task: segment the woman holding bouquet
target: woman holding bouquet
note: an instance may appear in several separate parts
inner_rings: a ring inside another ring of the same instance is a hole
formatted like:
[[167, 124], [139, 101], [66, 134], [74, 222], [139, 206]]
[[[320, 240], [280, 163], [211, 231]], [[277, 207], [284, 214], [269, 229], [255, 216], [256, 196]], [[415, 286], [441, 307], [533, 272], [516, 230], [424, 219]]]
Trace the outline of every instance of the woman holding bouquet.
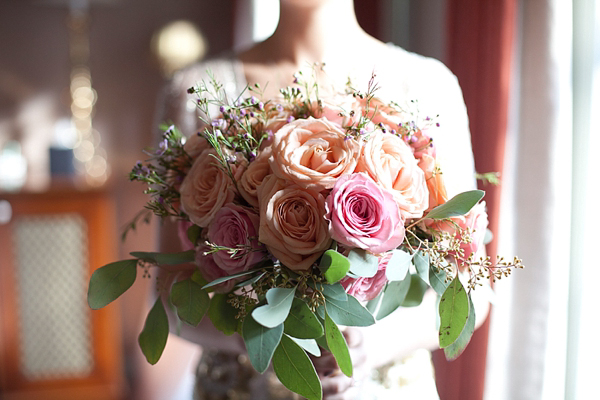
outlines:
[[[422, 149], [429, 145], [429, 136], [435, 143], [435, 159], [443, 167], [446, 198], [475, 187], [475, 175], [466, 110], [456, 78], [438, 61], [413, 54], [393, 45], [383, 43], [365, 33], [357, 23], [352, 0], [280, 0], [280, 22], [272, 37], [234, 56], [214, 59], [179, 72], [168, 87], [162, 103], [161, 121], [171, 121], [188, 137], [199, 130], [199, 112], [187, 92], [188, 88], [208, 78], [206, 71], [211, 70], [230, 98], [236, 98], [246, 85], [258, 83], [262, 91], [262, 100], [272, 99], [279, 95], [279, 88], [293, 85], [294, 74], [316, 64], [322, 67], [316, 75], [322, 98], [342, 92], [349, 78], [356, 90], [365, 91], [372, 76], [379, 89], [375, 95], [384, 101], [409, 102], [416, 101], [420, 115], [440, 116], [436, 120], [438, 127], [432, 128]], [[340, 373], [334, 358], [326, 355], [313, 360], [322, 382], [324, 398], [338, 399], [396, 398], [393, 391], [379, 393], [370, 386], [367, 393], [361, 391], [364, 381], [370, 381], [373, 369], [392, 365], [420, 348], [433, 349], [438, 341], [434, 292], [429, 290], [420, 306], [400, 309], [387, 318], [368, 328], [348, 328], [344, 331], [354, 366], [354, 373], [351, 379]], [[198, 327], [182, 326], [181, 336], [202, 346], [204, 350], [203, 362], [199, 369], [198, 397], [203, 399], [224, 398], [293, 398], [286, 390], [279, 394], [267, 375], [256, 375], [241, 356], [246, 352], [244, 345], [237, 335], [225, 337], [205, 317]], [[181, 247], [176, 224], [164, 224], [161, 233], [161, 251], [178, 251]], [[366, 299], [372, 298], [381, 286], [374, 282], [363, 282], [353, 289]], [[487, 301], [478, 299], [476, 290], [474, 296], [478, 326], [487, 315]], [[406, 212], [421, 216], [435, 199], [430, 197], [423, 205]], [[210, 373], [220, 370], [217, 378]], [[228, 397], [232, 390], [238, 393], [234, 396]], [[422, 392], [420, 398], [427, 398]]]

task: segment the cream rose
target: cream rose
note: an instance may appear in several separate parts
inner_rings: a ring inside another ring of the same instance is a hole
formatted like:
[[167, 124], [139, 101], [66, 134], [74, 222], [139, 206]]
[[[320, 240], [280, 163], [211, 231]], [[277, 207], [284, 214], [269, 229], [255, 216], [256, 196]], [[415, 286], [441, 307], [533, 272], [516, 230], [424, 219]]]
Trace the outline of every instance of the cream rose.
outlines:
[[419, 218], [428, 207], [429, 201], [429, 195], [423, 170], [420, 169], [411, 149], [401, 138], [392, 134], [385, 134], [376, 130], [365, 144], [356, 169], [357, 172], [366, 172], [374, 180], [385, 188], [391, 190], [404, 218]]
[[260, 214], [259, 241], [265, 244], [273, 256], [280, 260], [282, 264], [293, 270], [307, 270], [321, 255], [330, 245], [332, 240], [328, 232], [328, 224], [325, 218], [325, 199], [321, 194], [313, 190], [302, 188], [271, 175], [264, 180], [258, 191]]
[[[222, 208], [224, 204], [231, 202], [235, 196], [235, 192], [234, 185], [230, 177], [219, 167], [218, 162], [212, 155], [216, 154], [215, 149], [207, 149], [195, 160], [187, 175], [181, 185], [180, 189], [182, 210], [187, 214], [192, 222], [201, 227], [207, 227], [215, 214]], [[243, 172], [243, 168], [233, 165], [231, 167], [235, 174], [240, 174]]]
[[360, 152], [360, 144], [353, 139], [347, 137], [340, 127], [323, 119], [315, 119], [311, 117], [292, 122], [284, 126], [274, 135], [272, 147], [273, 153], [269, 161], [274, 174], [281, 178], [292, 181], [302, 187], [319, 191], [332, 188], [339, 176], [354, 172]]

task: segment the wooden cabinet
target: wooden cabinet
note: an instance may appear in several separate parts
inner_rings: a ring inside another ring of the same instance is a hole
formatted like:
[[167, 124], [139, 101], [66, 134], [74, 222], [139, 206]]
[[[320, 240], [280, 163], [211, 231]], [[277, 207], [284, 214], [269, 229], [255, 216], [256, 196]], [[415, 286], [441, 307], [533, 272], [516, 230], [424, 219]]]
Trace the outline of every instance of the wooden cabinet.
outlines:
[[7, 201], [13, 211], [9, 222], [0, 225], [0, 398], [7, 400], [20, 399], [119, 399], [123, 397], [122, 363], [117, 310], [113, 304], [100, 310], [89, 310], [86, 298], [89, 278], [94, 269], [116, 260], [116, 247], [115, 210], [110, 196], [104, 191], [80, 191], [73, 189], [57, 189], [42, 193], [0, 194], [6, 215]]

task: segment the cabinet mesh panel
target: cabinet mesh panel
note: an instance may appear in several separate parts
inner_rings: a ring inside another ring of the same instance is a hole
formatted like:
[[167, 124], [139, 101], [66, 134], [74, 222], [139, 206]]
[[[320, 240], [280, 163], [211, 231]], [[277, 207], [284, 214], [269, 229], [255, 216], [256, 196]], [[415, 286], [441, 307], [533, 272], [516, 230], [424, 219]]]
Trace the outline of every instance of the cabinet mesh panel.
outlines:
[[31, 216], [21, 217], [15, 220], [14, 244], [20, 327], [20, 345], [21, 373], [29, 380], [75, 378], [89, 375], [93, 367], [93, 358], [91, 346], [91, 330], [86, 298], [88, 265], [86, 223], [80, 216], [73, 214], [62, 214], [49, 216]]

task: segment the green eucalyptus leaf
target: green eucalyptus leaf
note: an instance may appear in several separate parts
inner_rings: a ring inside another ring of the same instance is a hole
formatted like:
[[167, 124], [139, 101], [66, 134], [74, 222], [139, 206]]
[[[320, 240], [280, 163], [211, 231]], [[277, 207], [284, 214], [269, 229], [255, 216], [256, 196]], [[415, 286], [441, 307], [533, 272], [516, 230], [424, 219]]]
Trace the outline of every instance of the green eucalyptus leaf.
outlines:
[[123, 260], [106, 265], [94, 271], [90, 279], [87, 297], [89, 308], [96, 309], [102, 308], [116, 299], [132, 286], [136, 279], [137, 267], [137, 260]]
[[350, 260], [335, 250], [330, 249], [325, 251], [321, 258], [319, 267], [328, 283], [333, 284], [344, 278], [350, 269]]
[[426, 291], [429, 286], [416, 274], [412, 274], [411, 277], [411, 282], [410, 287], [406, 295], [402, 304], [403, 307], [414, 307], [419, 306], [422, 302], [424, 295]]
[[412, 260], [412, 255], [403, 250], [397, 249], [392, 251], [392, 255], [389, 260], [386, 267], [386, 276], [389, 281], [400, 281], [404, 280], [409, 270]]
[[261, 374], [265, 372], [270, 363], [275, 350], [279, 343], [283, 334], [283, 324], [270, 328], [265, 327], [258, 323], [251, 317], [248, 316], [244, 320], [242, 326], [242, 336], [247, 350], [248, 356], [254, 368]]
[[444, 293], [450, 282], [447, 281], [447, 275], [445, 270], [441, 268], [439, 270], [435, 267], [432, 266], [429, 271], [429, 279], [430, 285], [440, 296]]
[[258, 271], [254, 270], [248, 270], [250, 271], [246, 271], [239, 273], [223, 277], [218, 278], [203, 286], [202, 289], [206, 289], [217, 285], [230, 280], [235, 279], [239, 277], [250, 275]]
[[325, 299], [327, 312], [333, 321], [340, 325], [349, 326], [369, 326], [375, 323], [375, 320], [373, 316], [355, 297], [348, 295], [347, 301], [340, 301], [328, 298]]
[[346, 292], [343, 286], [339, 282], [334, 284], [323, 284], [320, 288], [324, 296], [335, 300], [346, 301], [348, 297]]
[[466, 323], [460, 335], [456, 340], [456, 341], [444, 348], [444, 352], [446, 359], [450, 361], [454, 360], [460, 356], [470, 341], [475, 329], [476, 316], [474, 306], [469, 295], [469, 315]]
[[235, 285], [235, 287], [242, 287], [252, 285], [257, 282], [268, 273], [265, 271], [251, 278], [241, 282]]
[[312, 362], [303, 349], [290, 338], [284, 335], [275, 351], [273, 358], [273, 365], [275, 373], [282, 384], [290, 390], [303, 396], [310, 400], [322, 400], [322, 392], [321, 383]]
[[414, 255], [413, 262], [418, 275], [425, 283], [430, 284], [429, 279], [430, 264], [429, 255], [426, 253], [419, 251]]
[[340, 369], [346, 376], [351, 377], [353, 372], [353, 366], [346, 340], [335, 323], [326, 312], [325, 315], [325, 335], [328, 346], [336, 361]]
[[485, 192], [481, 190], [473, 190], [461, 193], [455, 196], [442, 205], [436, 207], [427, 214], [424, 218], [435, 219], [444, 219], [467, 214], [484, 196]]
[[167, 253], [145, 252], [131, 252], [130, 255], [139, 259], [157, 264], [158, 265], [176, 265], [188, 263], [195, 261], [195, 250], [191, 250], [182, 252], [174, 253]]
[[377, 257], [361, 249], [354, 249], [349, 252], [348, 257], [350, 264], [350, 272], [360, 277], [365, 277], [369, 278], [374, 276], [377, 272], [379, 263], [379, 261]]
[[315, 339], [323, 335], [324, 333], [323, 327], [314, 313], [313, 313], [305, 302], [298, 298], [294, 298], [289, 314], [285, 320], [284, 325], [284, 329], [285, 333], [295, 338], [302, 339]]
[[382, 289], [377, 296], [371, 300], [366, 303], [365, 308], [373, 315], [375, 315], [376, 311], [377, 311], [383, 297], [383, 295], [384, 291]]
[[192, 274], [191, 279], [202, 287], [208, 283], [209, 282], [205, 280], [201, 273], [197, 268]]
[[227, 335], [233, 335], [238, 329], [239, 321], [235, 318], [238, 314], [238, 310], [229, 303], [227, 301], [229, 297], [225, 294], [216, 293], [212, 297], [208, 311], [208, 315], [215, 328]]
[[207, 292], [203, 290], [201, 286], [190, 278], [176, 283], [172, 286], [170, 296], [171, 303], [176, 307], [177, 314], [181, 320], [193, 326], [197, 326], [200, 322], [207, 311], [210, 303], [210, 299]]
[[259, 323], [264, 326], [271, 328], [283, 323], [287, 318], [291, 308], [294, 298], [296, 287], [291, 288], [272, 288], [267, 291], [266, 296], [267, 304], [255, 308], [252, 312], [252, 317]]
[[457, 275], [452, 281], [440, 299], [439, 310], [440, 320], [439, 343], [441, 348], [445, 348], [455, 342], [460, 335], [467, 322], [469, 314], [469, 302], [467, 294]]
[[[320, 347], [326, 351], [331, 352], [327, 343], [327, 341], [325, 335], [322, 336], [316, 339], [315, 340]], [[324, 319], [323, 321], [323, 326], [324, 324]]]
[[379, 308], [377, 314], [377, 319], [380, 320], [384, 318], [401, 306], [409, 290], [411, 283], [411, 275], [409, 274], [401, 281], [397, 281], [389, 282], [384, 290]]
[[321, 355], [320, 347], [315, 339], [304, 339], [296, 338], [292, 336], [288, 336], [306, 351], [317, 357], [320, 357]]
[[154, 305], [148, 314], [143, 329], [138, 338], [139, 345], [148, 362], [153, 365], [158, 362], [165, 348], [169, 332], [169, 327], [168, 318], [163, 305], [162, 300], [159, 296]]

